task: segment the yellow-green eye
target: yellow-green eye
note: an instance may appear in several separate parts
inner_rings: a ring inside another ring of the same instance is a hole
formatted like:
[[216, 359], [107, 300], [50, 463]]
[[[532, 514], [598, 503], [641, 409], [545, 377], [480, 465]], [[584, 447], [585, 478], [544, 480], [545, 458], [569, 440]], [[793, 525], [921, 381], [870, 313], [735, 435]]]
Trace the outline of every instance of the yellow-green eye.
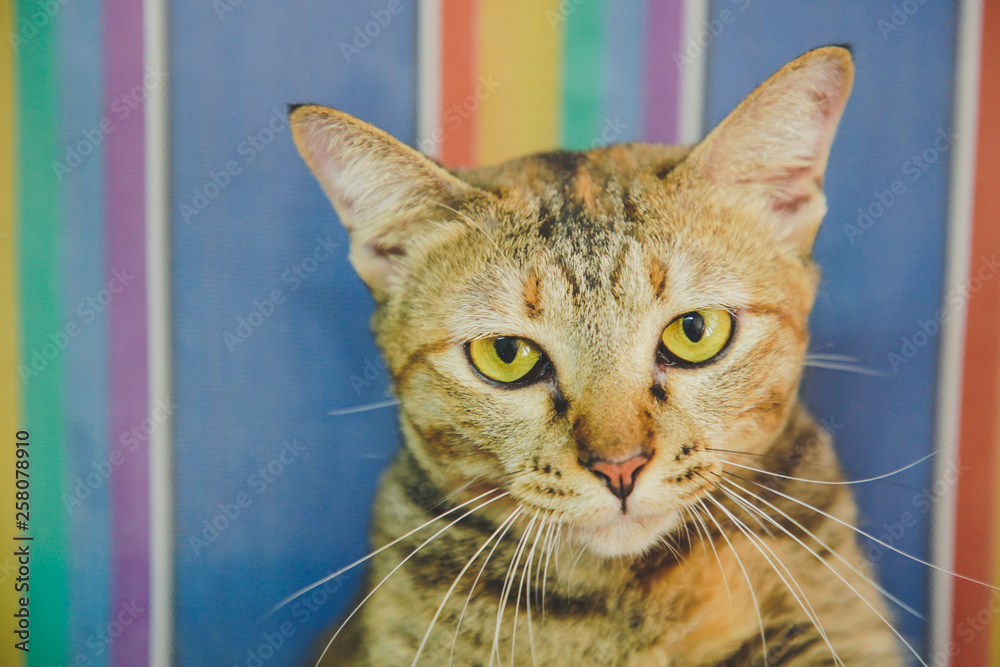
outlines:
[[698, 364], [708, 361], [720, 353], [727, 345], [732, 334], [733, 322], [731, 314], [726, 309], [708, 309], [689, 312], [677, 318], [668, 325], [661, 336], [662, 343], [669, 355], [676, 361], [689, 364]]
[[468, 347], [469, 357], [477, 369], [488, 378], [503, 383], [511, 383], [524, 380], [539, 363], [542, 356], [540, 349], [531, 341], [521, 338], [505, 336], [500, 336], [473, 340]]

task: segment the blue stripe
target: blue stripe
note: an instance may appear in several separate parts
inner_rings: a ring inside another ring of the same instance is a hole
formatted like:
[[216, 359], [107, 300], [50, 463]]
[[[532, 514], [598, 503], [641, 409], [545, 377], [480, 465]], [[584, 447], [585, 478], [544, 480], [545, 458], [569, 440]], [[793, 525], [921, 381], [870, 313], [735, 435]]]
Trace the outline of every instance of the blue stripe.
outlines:
[[[643, 92], [644, 55], [646, 32], [644, 26], [645, 0], [623, 0], [607, 7], [604, 14], [606, 22], [605, 37], [607, 44], [605, 49], [604, 76], [605, 94], [603, 108], [603, 126], [613, 138], [604, 143], [613, 143], [639, 140], [642, 134], [644, 101]], [[672, 66], [671, 62], [663, 66]]]
[[[347, 261], [346, 237], [329, 203], [297, 154], [285, 123], [287, 103], [315, 102], [344, 109], [412, 143], [415, 133], [415, 13], [411, 2], [386, 22], [385, 10], [396, 3], [341, 1], [300, 3], [293, 12], [272, 3], [214, 3], [233, 9], [219, 16], [211, 3], [182, 2], [171, 6], [173, 285], [174, 300], [176, 513], [177, 659], [179, 665], [246, 665], [265, 639], [287, 621], [295, 634], [283, 640], [276, 664], [303, 664], [317, 637], [352, 599], [351, 580], [313, 610], [292, 606], [261, 622], [268, 608], [293, 590], [366, 553], [370, 507], [377, 476], [396, 448], [399, 436], [393, 409], [334, 417], [332, 409], [385, 400], [386, 384], [368, 326], [373, 303]], [[204, 527], [242, 495], [251, 502], [215, 539]], [[306, 448], [274, 477], [256, 472], [278, 458], [285, 440]], [[228, 347], [224, 334], [239, 336], [239, 324], [256, 310], [269, 313], [247, 339]], [[338, 243], [330, 258], [311, 264], [318, 238]], [[346, 57], [344, 51], [366, 27], [376, 35]], [[312, 269], [307, 281], [299, 282], [291, 268]], [[209, 538], [202, 549], [191, 545], [194, 538]], [[282, 302], [268, 304], [277, 290]]]
[[[764, 3], [714, 2], [714, 17], [727, 9], [734, 15], [711, 45], [707, 117], [715, 124], [757, 84], [793, 57], [818, 46], [849, 42], [853, 47], [857, 71], [854, 89], [834, 145], [825, 184], [830, 209], [814, 250], [825, 275], [813, 313], [811, 350], [854, 355], [862, 365], [889, 373], [883, 378], [813, 368], [807, 375], [803, 392], [815, 415], [832, 422], [845, 469], [863, 477], [893, 470], [933, 450], [938, 338], [932, 337], [895, 373], [888, 359], [891, 352], [902, 356], [903, 338], [921, 340], [920, 323], [932, 320], [943, 302], [949, 167], [945, 153], [913, 182], [911, 157], [934, 145], [939, 130], [948, 131], [952, 124], [951, 107], [957, 21], [955, 3], [923, 3], [901, 28], [883, 37], [878, 20], [890, 21], [891, 6], [857, 0], [827, 5], [786, 0]], [[864, 525], [877, 536], [916, 556], [928, 558], [930, 513], [923, 492], [932, 489], [931, 465], [924, 465], [886, 481], [857, 487]], [[880, 577], [890, 591], [920, 611], [928, 611], [928, 569], [879, 547], [872, 550]], [[898, 179], [907, 187], [861, 234], [850, 239], [845, 225], [857, 222], [859, 207], [879, 212], [878, 202]], [[923, 622], [900, 611], [897, 624], [925, 650], [927, 629]]]
[[92, 306], [104, 287], [104, 259], [101, 106], [101, 40], [99, 3], [68, 3], [60, 9], [61, 15], [57, 25], [62, 118], [60, 160], [72, 170], [64, 173], [61, 190], [63, 293], [64, 321], [79, 326], [79, 334], [69, 340], [64, 353], [64, 392], [68, 461], [71, 471], [63, 500], [69, 504], [70, 548], [67, 555], [69, 584], [68, 647], [70, 662], [82, 655], [95, 667], [106, 665], [108, 652], [95, 650], [98, 632], [107, 628], [109, 613], [110, 569], [108, 472], [114, 475], [108, 459], [106, 367], [107, 363], [105, 313]]

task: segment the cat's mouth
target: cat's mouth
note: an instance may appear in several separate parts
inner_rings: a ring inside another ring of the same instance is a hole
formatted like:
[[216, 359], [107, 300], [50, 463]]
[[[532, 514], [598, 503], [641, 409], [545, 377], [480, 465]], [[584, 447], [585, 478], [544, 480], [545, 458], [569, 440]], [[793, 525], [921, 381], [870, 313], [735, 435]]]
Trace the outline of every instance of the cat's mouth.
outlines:
[[574, 525], [571, 534], [575, 540], [594, 554], [604, 557], [630, 557], [641, 556], [661, 542], [664, 536], [672, 532], [683, 523], [681, 511], [651, 514], [631, 512], [617, 514], [604, 523], [579, 523]]

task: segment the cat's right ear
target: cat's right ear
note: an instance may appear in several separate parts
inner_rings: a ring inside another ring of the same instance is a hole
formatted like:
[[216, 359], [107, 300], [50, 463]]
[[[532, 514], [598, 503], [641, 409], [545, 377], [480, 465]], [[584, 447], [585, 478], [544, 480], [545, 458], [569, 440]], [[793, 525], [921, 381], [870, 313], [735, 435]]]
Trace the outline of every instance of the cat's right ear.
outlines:
[[318, 105], [302, 105], [289, 108], [292, 134], [299, 152], [314, 174], [349, 232], [351, 241], [350, 259], [359, 276], [367, 283], [377, 301], [382, 301], [405, 268], [408, 253], [427, 235], [432, 233], [431, 225], [421, 225], [419, 221], [429, 215], [434, 207], [451, 202], [473, 188], [451, 174], [423, 155], [379, 129], [343, 112]]

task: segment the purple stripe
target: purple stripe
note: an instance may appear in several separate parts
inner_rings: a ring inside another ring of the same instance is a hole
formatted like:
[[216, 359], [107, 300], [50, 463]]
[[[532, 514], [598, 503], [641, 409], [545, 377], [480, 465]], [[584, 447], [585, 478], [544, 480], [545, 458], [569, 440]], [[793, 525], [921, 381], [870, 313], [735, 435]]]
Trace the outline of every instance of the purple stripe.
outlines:
[[[126, 284], [113, 297], [108, 308], [109, 450], [122, 452], [122, 459], [111, 476], [112, 589], [110, 613], [113, 620], [135, 617], [111, 646], [111, 666], [131, 667], [148, 664], [149, 636], [149, 553], [148, 440], [142, 433], [147, 417], [147, 335], [145, 266], [144, 129], [144, 78], [142, 0], [103, 0], [102, 7], [103, 32], [105, 36], [103, 115], [114, 127], [106, 136], [105, 160], [106, 276], [108, 290]], [[154, 77], [146, 77], [146, 86], [158, 85]]]
[[648, 0], [646, 7], [645, 113], [643, 139], [647, 141], [670, 143], [676, 142], [679, 116], [680, 48], [683, 29], [683, 0]]

